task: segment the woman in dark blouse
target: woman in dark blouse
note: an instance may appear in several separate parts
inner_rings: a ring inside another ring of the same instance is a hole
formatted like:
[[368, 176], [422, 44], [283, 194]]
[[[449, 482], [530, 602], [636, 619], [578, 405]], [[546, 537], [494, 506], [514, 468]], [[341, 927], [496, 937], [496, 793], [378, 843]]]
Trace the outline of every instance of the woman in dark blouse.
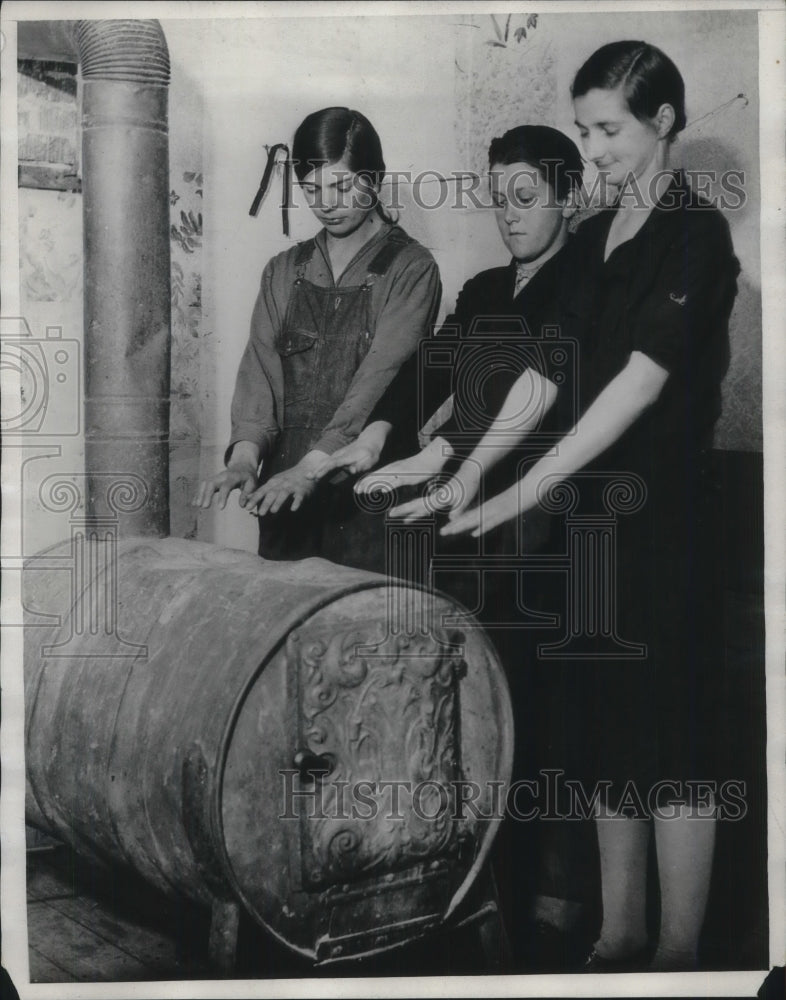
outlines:
[[[678, 69], [660, 50], [641, 42], [618, 42], [602, 47], [579, 69], [571, 93], [585, 154], [618, 192], [615, 207], [584, 222], [574, 237], [575, 284], [565, 305], [571, 329], [579, 333], [579, 418], [573, 429], [515, 485], [477, 508], [455, 515], [443, 532], [482, 534], [537, 507], [546, 488], [567, 480], [579, 496], [579, 513], [604, 514], [614, 479], [627, 482], [627, 511], [617, 516], [616, 583], [607, 598], [616, 608], [616, 634], [597, 634], [595, 658], [575, 663], [575, 698], [582, 699], [581, 730], [592, 765], [586, 797], [599, 790], [595, 811], [601, 864], [603, 923], [585, 971], [694, 969], [709, 889], [714, 844], [718, 779], [713, 735], [718, 709], [713, 672], [719, 663], [720, 607], [713, 516], [717, 504], [708, 470], [714, 425], [720, 413], [720, 384], [728, 363], [728, 321], [736, 290], [737, 263], [724, 217], [688, 187], [682, 175], [669, 170], [670, 144], [685, 124], [684, 85]], [[654, 956], [646, 932], [647, 852], [653, 828], [659, 873], [661, 924]], [[585, 603], [601, 598], [591, 582], [574, 598]]]

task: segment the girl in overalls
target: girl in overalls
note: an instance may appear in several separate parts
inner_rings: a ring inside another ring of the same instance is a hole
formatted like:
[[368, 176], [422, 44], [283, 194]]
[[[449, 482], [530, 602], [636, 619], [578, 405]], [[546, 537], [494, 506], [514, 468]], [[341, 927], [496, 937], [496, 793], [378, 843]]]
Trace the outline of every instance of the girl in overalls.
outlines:
[[[328, 456], [357, 437], [379, 397], [436, 318], [441, 291], [438, 268], [431, 254], [388, 217], [377, 199], [385, 169], [380, 140], [372, 124], [357, 111], [334, 106], [309, 115], [295, 132], [292, 155], [295, 173], [309, 205], [323, 227], [316, 236], [274, 257], [265, 268], [252, 319], [250, 337], [240, 365], [232, 405], [232, 429], [225, 470], [201, 484], [195, 503], [207, 509], [215, 492], [222, 510], [232, 489], [240, 488], [240, 506], [260, 518], [259, 554], [272, 560], [322, 556], [347, 565], [384, 571], [384, 534], [379, 519], [361, 510], [355, 500], [350, 479], [319, 484], [308, 475]], [[395, 456], [397, 442], [391, 441], [387, 456]]]

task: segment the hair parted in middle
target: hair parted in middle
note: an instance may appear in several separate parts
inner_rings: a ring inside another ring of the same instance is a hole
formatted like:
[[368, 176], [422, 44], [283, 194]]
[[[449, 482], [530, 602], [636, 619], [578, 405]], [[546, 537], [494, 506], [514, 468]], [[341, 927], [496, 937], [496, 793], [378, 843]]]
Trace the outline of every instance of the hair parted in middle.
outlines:
[[295, 133], [292, 150], [293, 167], [298, 180], [302, 181], [312, 170], [344, 160], [351, 171], [370, 180], [375, 187], [379, 185], [386, 171], [380, 138], [371, 122], [360, 112], [344, 107], [329, 107], [309, 114], [298, 127]]

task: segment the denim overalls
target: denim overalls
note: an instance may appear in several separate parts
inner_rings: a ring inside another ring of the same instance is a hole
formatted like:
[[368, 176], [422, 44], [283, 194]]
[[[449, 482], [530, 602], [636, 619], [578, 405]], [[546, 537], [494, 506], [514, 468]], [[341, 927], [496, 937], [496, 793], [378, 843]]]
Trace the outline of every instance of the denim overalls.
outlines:
[[[284, 323], [274, 345], [281, 358], [284, 381], [284, 410], [278, 447], [270, 462], [265, 463], [267, 477], [292, 467], [310, 450], [342, 402], [356, 372], [370, 348], [375, 333], [372, 312], [372, 286], [377, 277], [384, 275], [411, 237], [396, 228], [372, 260], [362, 285], [315, 285], [304, 276], [317, 246], [314, 238], [299, 245], [295, 261], [297, 275], [288, 302]], [[339, 474], [336, 482], [322, 482], [294, 514], [287, 508], [259, 519], [260, 529], [259, 555], [269, 559], [297, 559], [318, 555], [339, 563], [384, 572], [384, 519], [361, 511], [356, 502], [351, 477]]]

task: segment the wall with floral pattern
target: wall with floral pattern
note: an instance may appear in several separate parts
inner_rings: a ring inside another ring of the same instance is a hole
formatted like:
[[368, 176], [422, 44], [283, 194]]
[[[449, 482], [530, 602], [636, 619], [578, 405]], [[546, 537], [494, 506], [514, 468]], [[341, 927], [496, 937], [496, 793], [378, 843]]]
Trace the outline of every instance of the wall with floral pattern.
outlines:
[[180, 537], [196, 538], [196, 514], [190, 504], [196, 488], [201, 438], [200, 355], [202, 344], [202, 173], [192, 169], [171, 171], [170, 214], [172, 303], [171, 325], [172, 333], [172, 359], [170, 427], [170, 510], [172, 535]]

